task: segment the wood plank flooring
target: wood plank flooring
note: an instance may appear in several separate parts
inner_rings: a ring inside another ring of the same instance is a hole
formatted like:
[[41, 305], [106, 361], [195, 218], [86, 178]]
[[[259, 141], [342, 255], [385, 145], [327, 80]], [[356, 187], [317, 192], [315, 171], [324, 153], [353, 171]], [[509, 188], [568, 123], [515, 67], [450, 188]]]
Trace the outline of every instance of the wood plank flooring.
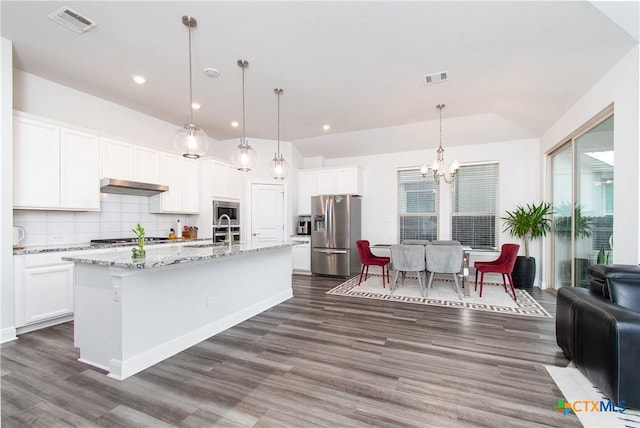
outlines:
[[[342, 280], [294, 275], [294, 298], [121, 382], [109, 378], [101, 371], [77, 362], [78, 352], [73, 346], [73, 324], [69, 323], [22, 335], [18, 340], [1, 346], [2, 427], [76, 426], [91, 427], [179, 426], [184, 427], [340, 427], [345, 426], [490, 427], [581, 426], [575, 415], [565, 416], [553, 409], [561, 394], [542, 364], [567, 365], [567, 361], [555, 343], [555, 320], [325, 295]], [[555, 296], [538, 291], [532, 294], [550, 313], [555, 314]]]

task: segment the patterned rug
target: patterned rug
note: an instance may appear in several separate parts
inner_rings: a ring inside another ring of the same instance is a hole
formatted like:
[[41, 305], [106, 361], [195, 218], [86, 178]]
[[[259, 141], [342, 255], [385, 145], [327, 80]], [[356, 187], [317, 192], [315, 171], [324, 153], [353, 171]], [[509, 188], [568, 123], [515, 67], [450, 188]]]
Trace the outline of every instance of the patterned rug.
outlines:
[[403, 284], [398, 279], [398, 286], [392, 293], [388, 284], [386, 288], [382, 288], [382, 277], [378, 274], [370, 274], [367, 280], [358, 285], [359, 276], [350, 279], [327, 292], [327, 294], [400, 302], [447, 307], [461, 308], [507, 314], [549, 318], [553, 317], [534, 299], [524, 290], [516, 289], [517, 302], [513, 300], [511, 294], [505, 293], [503, 285], [490, 282], [484, 282], [483, 295], [481, 299], [471, 285], [470, 296], [465, 296], [461, 301], [455, 290], [452, 279], [436, 277], [428, 293], [428, 297], [424, 297], [416, 276], [406, 277]]

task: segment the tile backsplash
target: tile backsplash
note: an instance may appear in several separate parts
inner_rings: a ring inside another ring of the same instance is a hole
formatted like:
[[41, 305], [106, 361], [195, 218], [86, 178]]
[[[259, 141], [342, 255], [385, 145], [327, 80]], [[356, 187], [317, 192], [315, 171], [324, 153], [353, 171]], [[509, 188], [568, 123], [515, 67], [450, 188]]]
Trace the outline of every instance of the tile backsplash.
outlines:
[[139, 222], [145, 229], [146, 237], [167, 237], [171, 228], [175, 229], [177, 220], [180, 219], [182, 225], [195, 225], [197, 221], [197, 215], [163, 214], [149, 214], [149, 197], [111, 194], [103, 194], [101, 196], [101, 210], [96, 212], [49, 211], [37, 210], [14, 210], [14, 225], [23, 227], [25, 231], [25, 239], [19, 243], [23, 246], [59, 245], [88, 243], [93, 239], [135, 237], [132, 230]]

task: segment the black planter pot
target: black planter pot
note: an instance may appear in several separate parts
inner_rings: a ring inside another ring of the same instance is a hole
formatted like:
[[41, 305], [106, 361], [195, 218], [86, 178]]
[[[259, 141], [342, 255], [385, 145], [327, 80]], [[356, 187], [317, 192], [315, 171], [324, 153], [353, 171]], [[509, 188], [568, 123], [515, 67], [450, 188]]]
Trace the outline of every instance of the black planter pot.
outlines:
[[512, 276], [515, 288], [526, 289], [530, 289], [533, 287], [536, 270], [536, 263], [534, 257], [530, 257], [518, 256], [512, 273]]

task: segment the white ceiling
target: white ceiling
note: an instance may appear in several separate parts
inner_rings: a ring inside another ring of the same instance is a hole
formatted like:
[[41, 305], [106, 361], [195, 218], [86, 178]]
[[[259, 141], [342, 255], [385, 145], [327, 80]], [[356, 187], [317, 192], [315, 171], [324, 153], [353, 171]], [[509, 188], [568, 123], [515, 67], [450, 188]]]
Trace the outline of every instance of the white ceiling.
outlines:
[[[585, 1], [511, 2], [340, 1], [232, 2], [197, 1], [193, 2], [144, 1], [140, 2], [58, 1], [32, 2], [3, 0], [2, 7], [2, 36], [14, 42], [16, 68], [131, 108], [178, 125], [186, 120], [188, 100], [188, 31], [181, 21], [182, 15], [193, 15], [199, 22], [193, 33], [194, 99], [203, 105], [194, 117], [210, 136], [221, 141], [239, 136], [241, 131], [230, 127], [231, 120], [241, 120], [241, 72], [236, 63], [240, 57], [251, 62], [246, 74], [247, 136], [276, 139], [276, 87], [285, 88], [281, 100], [281, 139], [289, 141], [303, 140], [299, 146], [302, 155], [332, 157], [332, 147], [340, 154], [340, 144], [321, 146], [322, 124], [331, 123], [331, 134], [420, 122], [438, 118], [436, 104], [447, 103], [442, 115], [448, 118], [468, 116], [488, 117], [521, 131], [522, 137], [539, 136], [629, 50], [638, 44], [637, 33], [633, 36], [612, 21], [618, 17], [638, 16], [638, 2], [621, 2], [602, 8]], [[47, 19], [48, 14], [65, 5], [98, 22], [98, 26], [81, 36]], [[423, 84], [422, 75], [448, 70], [449, 81], [429, 86]], [[130, 80], [133, 73], [147, 76], [148, 84], [139, 87]], [[202, 71], [205, 66], [221, 70], [218, 79], [208, 78]], [[393, 151], [416, 149], [397, 143]]]

